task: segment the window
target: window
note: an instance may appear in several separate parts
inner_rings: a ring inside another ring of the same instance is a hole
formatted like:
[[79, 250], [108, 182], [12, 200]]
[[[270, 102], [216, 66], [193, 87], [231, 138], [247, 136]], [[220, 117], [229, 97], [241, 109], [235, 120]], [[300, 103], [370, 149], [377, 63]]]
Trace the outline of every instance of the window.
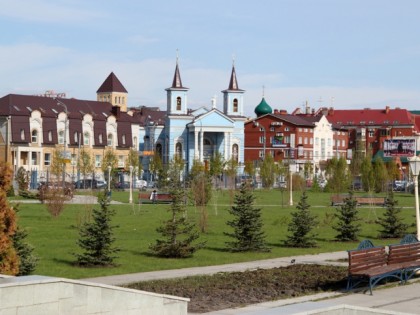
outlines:
[[308, 132], [308, 129], [306, 128], [304, 128], [304, 132]]
[[175, 153], [178, 158], [182, 158], [182, 144], [179, 142], [177, 142], [175, 148]]
[[100, 133], [98, 137], [99, 143], [102, 144], [103, 142], [102, 133]]
[[38, 165], [38, 158], [37, 160], [38, 153], [36, 152], [31, 152], [31, 164], [34, 165]]
[[302, 144], [302, 137], [299, 137], [298, 140], [298, 144]]
[[20, 132], [21, 140], [25, 140], [25, 134], [24, 129], [21, 129]]
[[233, 112], [238, 112], [238, 99], [235, 98], [233, 101]]
[[285, 136], [284, 139], [284, 143], [290, 143], [290, 136]]
[[301, 132], [302, 132], [302, 128], [298, 128], [298, 131]]
[[59, 131], [58, 138], [58, 143], [60, 144], [64, 144], [64, 131], [60, 130], [62, 131]]
[[263, 150], [259, 150], [259, 157], [262, 158], [264, 157], [264, 153]]
[[319, 145], [319, 139], [317, 136], [315, 139], [315, 145]]
[[286, 131], [290, 131], [290, 128], [289, 127], [285, 127], [284, 131], [285, 130]]
[[313, 138], [310, 138], [309, 142], [311, 146], [312, 144], [313, 146]]
[[368, 136], [370, 137], [374, 137], [374, 132], [375, 134], [374, 130], [369, 130], [369, 132]]
[[37, 130], [33, 130], [31, 136], [31, 142], [33, 143], [37, 143], [38, 141], [38, 132]]
[[284, 153], [284, 157], [287, 158], [291, 155], [289, 153], [291, 152], [289, 150], [285, 150]]
[[120, 167], [120, 168], [125, 166], [124, 160], [124, 156], [123, 155], [119, 155], [118, 158], [118, 167]]
[[308, 138], [306, 137], [304, 137], [304, 143], [305, 145], [308, 144]]
[[125, 145], [126, 143], [126, 138], [124, 133], [122, 136], [122, 145]]
[[137, 149], [137, 144], [138, 146], [137, 141], [137, 137], [134, 137], [133, 140], [133, 145], [134, 149]]
[[112, 134], [108, 134], [107, 140], [107, 144], [108, 146], [112, 146], [113, 144], [113, 138]]
[[44, 165], [46, 166], [50, 166], [51, 164], [51, 154], [49, 153], [45, 153], [44, 156]]
[[52, 131], [50, 131], [52, 130], [48, 131], [48, 141], [51, 142], [52, 140]]
[[345, 147], [346, 143], [346, 142], [343, 138], [342, 142], [342, 146]]
[[238, 145], [236, 144], [235, 143], [232, 147], [232, 157], [234, 161], [238, 162]]
[[327, 141], [327, 145], [330, 146], [331, 146], [331, 138], [328, 138]]
[[90, 144], [90, 140], [89, 137], [90, 139], [90, 134], [87, 132], [86, 131], [83, 135], [84, 143], [84, 145], [88, 145]]
[[71, 157], [71, 166], [76, 166], [77, 164], [77, 156], [76, 154], [72, 154]]
[[100, 155], [95, 155], [95, 167], [101, 167], [102, 160], [102, 156]]
[[77, 143], [78, 143], [78, 134], [75, 130], [73, 137], [74, 135], [74, 142]]
[[264, 144], [265, 140], [264, 136], [260, 136], [259, 138], [259, 142], [260, 144]]
[[270, 131], [273, 132], [275, 131], [275, 127], [270, 127]]
[[181, 110], [182, 100], [181, 102], [181, 97], [178, 96], [176, 100], [176, 110], [180, 111]]

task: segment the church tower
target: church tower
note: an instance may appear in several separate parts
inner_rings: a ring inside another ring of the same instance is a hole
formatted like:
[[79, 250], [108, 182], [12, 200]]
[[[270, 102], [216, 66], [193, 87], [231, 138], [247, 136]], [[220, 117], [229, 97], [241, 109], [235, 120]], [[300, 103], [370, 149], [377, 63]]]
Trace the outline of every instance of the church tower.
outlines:
[[97, 101], [108, 102], [114, 106], [118, 106], [122, 112], [127, 112], [127, 100], [128, 92], [113, 72], [111, 73], [106, 79], [97, 91]]
[[167, 111], [168, 115], [174, 114], [179, 115], [187, 114], [187, 93], [189, 89], [187, 87], [183, 87], [180, 74], [178, 62], [178, 58], [177, 56], [176, 67], [173, 82], [171, 87], [166, 89], [167, 93]]
[[244, 90], [239, 89], [235, 70], [235, 66], [233, 63], [232, 70], [228, 89], [222, 91], [223, 95], [224, 95], [223, 100], [224, 104], [223, 109], [224, 114], [231, 116], [243, 116], [243, 98]]

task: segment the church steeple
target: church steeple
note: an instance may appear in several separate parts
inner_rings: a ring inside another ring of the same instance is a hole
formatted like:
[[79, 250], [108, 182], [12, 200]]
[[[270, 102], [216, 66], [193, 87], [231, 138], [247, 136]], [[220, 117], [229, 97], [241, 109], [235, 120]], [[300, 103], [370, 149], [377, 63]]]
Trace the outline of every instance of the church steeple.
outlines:
[[229, 85], [228, 89], [221, 92], [224, 94], [224, 112], [226, 115], [237, 116], [243, 116], [243, 96], [244, 90], [239, 89], [236, 73], [234, 61], [233, 60], [232, 68]]
[[167, 110], [168, 114], [187, 114], [187, 93], [189, 89], [187, 87], [183, 87], [179, 68], [178, 55], [176, 61], [176, 66], [172, 86], [166, 89], [167, 93]]

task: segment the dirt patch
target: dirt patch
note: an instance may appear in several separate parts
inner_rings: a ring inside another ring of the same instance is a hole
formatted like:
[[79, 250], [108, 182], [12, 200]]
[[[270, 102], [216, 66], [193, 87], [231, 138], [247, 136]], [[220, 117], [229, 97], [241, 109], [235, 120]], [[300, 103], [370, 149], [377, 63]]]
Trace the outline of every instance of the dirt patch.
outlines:
[[244, 272], [220, 273], [210, 276], [196, 276], [178, 279], [163, 280], [143, 282], [128, 285], [127, 287], [142, 290], [190, 298], [191, 300], [188, 306], [188, 312], [202, 313], [270, 301], [329, 291], [336, 291], [345, 289], [347, 268], [334, 266], [308, 265], [304, 264], [270, 269], [260, 269]]

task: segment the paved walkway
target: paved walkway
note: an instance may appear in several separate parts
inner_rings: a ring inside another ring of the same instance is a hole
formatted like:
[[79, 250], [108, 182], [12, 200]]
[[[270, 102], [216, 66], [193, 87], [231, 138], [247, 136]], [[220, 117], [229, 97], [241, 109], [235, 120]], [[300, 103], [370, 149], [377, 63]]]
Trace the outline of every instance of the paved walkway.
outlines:
[[[420, 314], [420, 281], [410, 280], [410, 284], [388, 288], [376, 287], [372, 296], [364, 293], [349, 293], [331, 292], [302, 297], [263, 303], [240, 308], [230, 309], [206, 313], [206, 315], [275, 315], [298, 314], [308, 314], [314, 310], [340, 305], [350, 305], [363, 308], [372, 308], [378, 311], [382, 310], [384, 314]], [[111, 285], [120, 285], [140, 281], [173, 278], [204, 274], [211, 274], [222, 272], [242, 271], [260, 268], [271, 268], [291, 265], [293, 259], [295, 264], [326, 264], [347, 266], [347, 264], [336, 261], [347, 257], [347, 252], [338, 252], [280, 258], [222, 265], [158, 271], [82, 279], [86, 281]]]

